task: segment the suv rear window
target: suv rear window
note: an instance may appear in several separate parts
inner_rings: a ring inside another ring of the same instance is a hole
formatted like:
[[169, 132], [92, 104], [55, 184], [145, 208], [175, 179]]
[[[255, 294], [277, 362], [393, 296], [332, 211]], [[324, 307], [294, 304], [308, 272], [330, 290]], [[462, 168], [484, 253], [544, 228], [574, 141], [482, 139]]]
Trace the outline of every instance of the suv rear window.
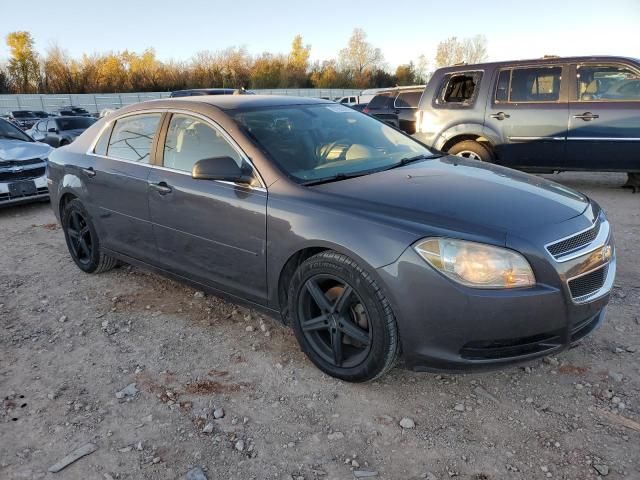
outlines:
[[417, 91], [413, 91], [401, 92], [395, 100], [395, 108], [417, 108], [422, 93], [422, 89]]
[[544, 67], [533, 67], [517, 68], [500, 71], [495, 94], [495, 99], [496, 103], [543, 102], [555, 102], [559, 100], [562, 69], [562, 66]]
[[393, 108], [393, 101], [395, 97], [395, 92], [388, 92], [386, 93], [382, 93], [377, 95], [369, 102], [368, 107], [370, 109], [382, 109]]
[[440, 105], [445, 105], [463, 107], [468, 107], [474, 104], [478, 88], [482, 74], [481, 72], [457, 72], [445, 76], [436, 99], [436, 103]]

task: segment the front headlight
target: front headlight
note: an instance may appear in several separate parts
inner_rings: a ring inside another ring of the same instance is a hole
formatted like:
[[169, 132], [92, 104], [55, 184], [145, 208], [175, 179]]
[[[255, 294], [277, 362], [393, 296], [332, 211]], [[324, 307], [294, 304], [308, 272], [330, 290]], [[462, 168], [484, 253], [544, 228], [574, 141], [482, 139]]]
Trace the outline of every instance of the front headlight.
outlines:
[[535, 277], [529, 264], [525, 258], [515, 251], [474, 242], [445, 238], [427, 238], [414, 246], [415, 251], [425, 260], [436, 269], [453, 280], [469, 287], [499, 289], [505, 288], [526, 287], [535, 285]]

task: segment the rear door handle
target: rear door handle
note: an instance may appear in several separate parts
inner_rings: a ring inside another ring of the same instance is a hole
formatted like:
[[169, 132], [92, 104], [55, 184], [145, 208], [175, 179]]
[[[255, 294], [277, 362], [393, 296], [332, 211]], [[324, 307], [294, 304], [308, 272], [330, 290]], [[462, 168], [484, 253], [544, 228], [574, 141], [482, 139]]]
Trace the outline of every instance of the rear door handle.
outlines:
[[92, 166], [87, 168], [82, 168], [82, 171], [86, 176], [91, 177], [95, 177], [96, 173]]
[[490, 117], [501, 121], [507, 118], [510, 118], [510, 115], [503, 112], [500, 112], [492, 114], [491, 113]]
[[160, 182], [158, 183], [152, 183], [149, 185], [159, 193], [159, 194], [164, 195], [168, 194], [172, 192], [172, 187], [168, 186], [166, 182]]
[[585, 113], [577, 115], [573, 115], [573, 118], [577, 119], [581, 119], [585, 121], [591, 121], [591, 120], [599, 118], [599, 115], [591, 113], [592, 112], [585, 112]]

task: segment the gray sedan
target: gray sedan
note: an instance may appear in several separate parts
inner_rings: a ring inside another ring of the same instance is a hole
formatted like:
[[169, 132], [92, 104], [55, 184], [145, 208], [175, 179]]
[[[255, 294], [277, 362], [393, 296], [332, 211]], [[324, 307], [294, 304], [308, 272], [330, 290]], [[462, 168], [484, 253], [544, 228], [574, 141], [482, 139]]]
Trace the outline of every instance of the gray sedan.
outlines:
[[249, 95], [245, 96], [206, 96], [153, 101], [127, 107], [97, 122], [70, 145], [51, 154], [49, 178], [53, 210], [62, 224], [71, 258], [83, 272], [99, 274], [125, 262], [149, 268], [208, 291], [281, 315], [282, 321], [292, 327], [303, 351], [323, 372], [348, 381], [369, 381], [388, 371], [402, 354], [407, 367], [417, 370], [468, 370], [507, 364], [561, 351], [594, 330], [602, 322], [617, 268], [612, 236], [607, 218], [598, 204], [581, 194], [557, 184], [513, 170], [460, 157], [443, 156], [383, 122], [333, 102], [303, 98]]
[[32, 136], [35, 140], [46, 143], [54, 147], [60, 147], [71, 143], [82, 133], [89, 127], [95, 123], [97, 119], [80, 116], [76, 117], [68, 116], [61, 116], [52, 118], [44, 119], [36, 123], [27, 133]]

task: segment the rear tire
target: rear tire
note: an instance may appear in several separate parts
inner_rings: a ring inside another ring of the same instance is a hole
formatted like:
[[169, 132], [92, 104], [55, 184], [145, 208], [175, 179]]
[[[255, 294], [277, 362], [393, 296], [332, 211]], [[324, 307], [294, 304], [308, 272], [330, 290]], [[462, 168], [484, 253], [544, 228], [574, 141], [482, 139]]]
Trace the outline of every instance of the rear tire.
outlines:
[[80, 269], [87, 273], [101, 273], [110, 270], [116, 266], [118, 262], [115, 258], [108, 256], [101, 252], [99, 238], [90, 216], [79, 199], [74, 199], [65, 204], [62, 214], [62, 225], [69, 253], [76, 264]]
[[489, 148], [481, 143], [473, 140], [465, 140], [454, 145], [448, 150], [448, 154], [452, 155], [493, 163], [494, 159], [493, 154]]
[[294, 332], [302, 350], [317, 367], [329, 375], [350, 382], [363, 382], [373, 380], [383, 375], [393, 367], [399, 355], [400, 346], [396, 323], [391, 307], [375, 280], [349, 257], [333, 251], [324, 251], [308, 259], [299, 266], [292, 279], [289, 290], [288, 306]]

